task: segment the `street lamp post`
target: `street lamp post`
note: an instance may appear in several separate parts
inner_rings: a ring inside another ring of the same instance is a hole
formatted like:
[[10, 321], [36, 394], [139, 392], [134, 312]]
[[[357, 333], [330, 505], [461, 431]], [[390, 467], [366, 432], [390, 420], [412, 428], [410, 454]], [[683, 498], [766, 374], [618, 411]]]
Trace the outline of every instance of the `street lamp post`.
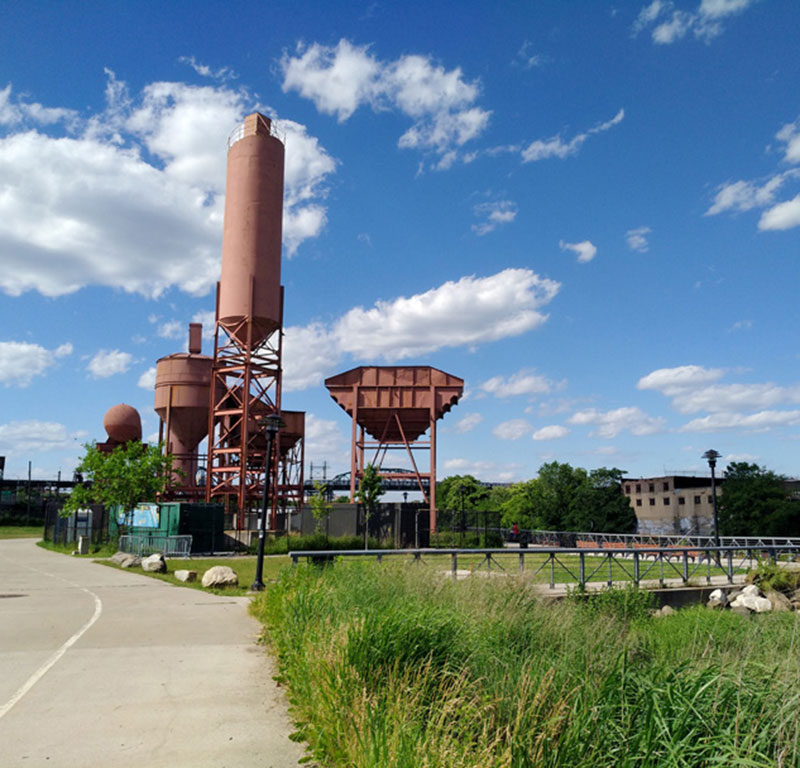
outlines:
[[717, 499], [715, 473], [716, 460], [721, 457], [720, 453], [713, 449], [710, 449], [703, 454], [703, 458], [707, 460], [711, 471], [712, 502], [713, 504], [713, 516], [714, 538], [716, 547], [720, 546]]
[[266, 449], [264, 487], [259, 524], [259, 538], [255, 580], [251, 586], [251, 591], [263, 591], [265, 587], [263, 580], [263, 563], [265, 543], [267, 510], [270, 494], [270, 480], [272, 465], [273, 446], [275, 438], [283, 423], [279, 415], [274, 413], [266, 417], [264, 421], [267, 441]]

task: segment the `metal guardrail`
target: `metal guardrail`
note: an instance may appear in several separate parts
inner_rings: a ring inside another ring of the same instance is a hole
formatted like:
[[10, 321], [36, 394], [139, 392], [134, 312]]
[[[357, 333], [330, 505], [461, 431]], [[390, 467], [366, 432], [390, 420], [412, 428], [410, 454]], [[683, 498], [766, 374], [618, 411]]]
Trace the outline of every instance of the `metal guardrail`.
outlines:
[[188, 558], [191, 551], [192, 535], [175, 535], [127, 534], [120, 536], [118, 546], [120, 551], [139, 556], [144, 556], [160, 552], [166, 556]]
[[[732, 585], [735, 573], [753, 568], [765, 559], [775, 564], [781, 557], [800, 555], [800, 544], [763, 547], [677, 547], [641, 548], [626, 550], [599, 548], [544, 548], [512, 550], [505, 548], [477, 549], [326, 550], [310, 551], [292, 551], [287, 554], [296, 566], [300, 558], [316, 562], [351, 557], [375, 557], [379, 563], [388, 556], [404, 556], [418, 563], [425, 557], [444, 555], [451, 557], [450, 572], [455, 576], [458, 571], [458, 556], [484, 556], [477, 569], [485, 564], [489, 572], [493, 564], [502, 571], [506, 570], [496, 558], [501, 555], [507, 558], [517, 557], [519, 572], [525, 572], [525, 558], [538, 559], [529, 573], [534, 576], [549, 571], [549, 585], [552, 590], [557, 583], [584, 587], [592, 580], [604, 582], [610, 587], [615, 583], [628, 581], [638, 587], [647, 577], [664, 587], [666, 579], [679, 579], [684, 584], [694, 577], [705, 578], [707, 584], [711, 583], [712, 575], [722, 575]], [[570, 578], [556, 582], [556, 568]]]
[[[529, 544], [540, 546], [567, 546], [609, 548], [623, 548], [696, 547], [710, 547], [714, 545], [714, 537], [709, 535], [675, 534], [625, 534], [519, 529], [518, 538], [526, 534]], [[766, 548], [784, 545], [800, 547], [800, 537], [757, 536], [753, 537], [720, 536], [720, 546]], [[498, 532], [507, 540], [513, 540], [511, 529], [505, 528], [487, 528], [491, 532]], [[483, 527], [472, 527], [467, 530], [483, 531]]]

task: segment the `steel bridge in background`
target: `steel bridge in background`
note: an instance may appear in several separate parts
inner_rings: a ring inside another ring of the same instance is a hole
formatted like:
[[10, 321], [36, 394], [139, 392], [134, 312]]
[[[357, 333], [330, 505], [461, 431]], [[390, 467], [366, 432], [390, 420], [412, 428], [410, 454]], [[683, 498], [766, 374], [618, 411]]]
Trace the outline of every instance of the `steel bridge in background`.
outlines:
[[300, 559], [317, 563], [342, 559], [370, 557], [381, 563], [393, 560], [420, 564], [434, 557], [449, 556], [449, 572], [454, 578], [459, 576], [459, 557], [464, 565], [478, 557], [482, 558], [472, 572], [485, 566], [487, 571], [507, 572], [502, 561], [516, 560], [519, 573], [534, 578], [540, 574], [547, 574], [550, 590], [558, 585], [583, 588], [599, 586], [617, 587], [626, 585], [664, 587], [669, 584], [688, 585], [691, 580], [704, 579], [708, 585], [721, 583], [734, 584], [738, 575], [740, 581], [746, 572], [765, 560], [774, 563], [800, 555], [800, 544], [759, 547], [724, 546], [665, 547], [633, 549], [575, 548], [548, 547], [512, 550], [506, 548], [474, 549], [412, 549], [388, 550], [290, 551], [288, 555], [296, 566]]
[[[401, 468], [386, 468], [382, 467], [380, 472], [392, 475], [394, 477], [382, 478], [381, 485], [384, 491], [419, 491], [420, 482], [412, 470]], [[307, 495], [313, 495], [317, 492], [314, 486], [316, 482], [326, 487], [329, 494], [335, 491], [350, 491], [350, 481], [351, 473], [348, 471], [337, 475], [329, 479], [307, 478], [304, 482], [304, 490]], [[488, 482], [478, 481], [481, 486], [489, 488], [497, 486], [508, 487], [511, 483]], [[422, 478], [421, 482], [426, 491], [429, 490], [429, 482], [428, 478]]]

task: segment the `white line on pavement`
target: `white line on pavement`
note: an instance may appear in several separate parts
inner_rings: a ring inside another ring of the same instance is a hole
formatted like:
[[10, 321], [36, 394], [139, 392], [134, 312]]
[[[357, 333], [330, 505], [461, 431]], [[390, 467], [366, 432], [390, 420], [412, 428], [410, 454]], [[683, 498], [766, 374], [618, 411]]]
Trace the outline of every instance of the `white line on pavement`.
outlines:
[[88, 589], [65, 579], [26, 565], [19, 563], [30, 570], [37, 571], [51, 577], [56, 578], [82, 590], [93, 597], [95, 606], [94, 612], [91, 618], [77, 631], [32, 675], [28, 679], [0, 709], [0, 720], [35, 686], [35, 685], [63, 656], [69, 648], [77, 642], [80, 638], [99, 618], [102, 612], [102, 602], [96, 594]]

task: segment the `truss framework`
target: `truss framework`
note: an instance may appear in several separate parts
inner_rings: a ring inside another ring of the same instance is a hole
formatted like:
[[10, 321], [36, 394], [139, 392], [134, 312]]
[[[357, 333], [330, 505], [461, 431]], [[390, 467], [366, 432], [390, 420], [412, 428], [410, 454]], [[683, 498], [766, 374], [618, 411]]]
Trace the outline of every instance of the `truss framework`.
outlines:
[[[220, 322], [218, 312], [215, 323], [214, 354], [210, 395], [206, 500], [223, 497], [227, 508], [235, 504], [237, 531], [245, 527], [246, 512], [257, 510], [262, 502], [265, 478], [266, 438], [262, 423], [269, 414], [280, 413], [282, 366], [282, 330], [279, 326], [260, 341], [254, 342], [254, 323], [252, 315], [252, 284], [251, 282], [250, 310], [245, 317], [230, 325]], [[277, 506], [278, 450], [273, 450], [270, 474], [269, 528], [275, 528]]]

